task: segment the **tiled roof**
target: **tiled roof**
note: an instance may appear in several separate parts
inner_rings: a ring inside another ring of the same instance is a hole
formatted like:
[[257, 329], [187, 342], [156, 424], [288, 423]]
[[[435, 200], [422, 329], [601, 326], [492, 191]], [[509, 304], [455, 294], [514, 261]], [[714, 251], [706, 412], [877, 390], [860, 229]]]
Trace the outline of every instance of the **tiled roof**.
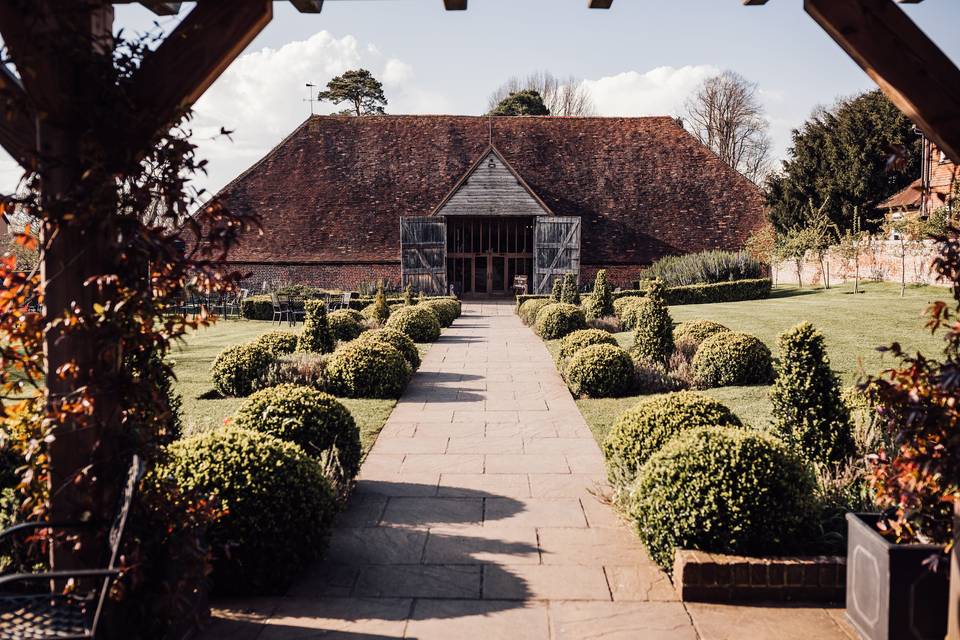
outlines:
[[[930, 194], [931, 200], [928, 206], [934, 208], [946, 203], [953, 193], [955, 186], [960, 179], [960, 171], [954, 162], [932, 160], [930, 166]], [[891, 196], [879, 204], [877, 208], [886, 209], [919, 209], [922, 198], [922, 179], [917, 179], [905, 188]], [[940, 154], [932, 153], [936, 156]]]
[[259, 211], [263, 221], [263, 235], [248, 237], [232, 255], [233, 260], [256, 262], [351, 262], [399, 258], [399, 217], [431, 214], [491, 143], [554, 214], [582, 216], [584, 263], [647, 263], [664, 255], [711, 248], [738, 248], [763, 219], [763, 197], [758, 187], [724, 163], [668, 117], [607, 118], [424, 116], [312, 116], [263, 158], [222, 190], [220, 197], [230, 208]]

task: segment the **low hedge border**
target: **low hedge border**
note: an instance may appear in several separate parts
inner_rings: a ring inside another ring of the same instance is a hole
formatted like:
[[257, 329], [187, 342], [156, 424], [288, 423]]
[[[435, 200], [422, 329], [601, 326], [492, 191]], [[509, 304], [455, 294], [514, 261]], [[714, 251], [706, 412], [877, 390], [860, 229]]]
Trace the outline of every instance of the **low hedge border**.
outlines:
[[[742, 301], [769, 298], [773, 282], [768, 278], [761, 278], [718, 283], [688, 285], [668, 288], [664, 289], [664, 297], [667, 305], [679, 305]], [[615, 299], [634, 296], [646, 296], [646, 289], [632, 289], [612, 293]]]
[[[767, 278], [716, 283], [689, 285], [667, 288], [663, 291], [665, 300], [668, 305], [680, 305], [743, 301], [768, 298], [772, 288], [772, 280]], [[628, 289], [612, 293], [614, 300], [626, 297], [645, 297], [647, 289]], [[517, 310], [523, 302], [528, 300], [549, 298], [549, 294], [525, 294], [516, 296]]]
[[[249, 296], [243, 300], [241, 309], [243, 317], [250, 320], [273, 320], [272, 300], [270, 294], [257, 294]], [[349, 308], [354, 310], [361, 311], [368, 305], [374, 302], [375, 297], [354, 297], [350, 300]], [[387, 296], [387, 304], [402, 303], [403, 299], [401, 295]], [[426, 300], [457, 299], [453, 296], [426, 296]], [[318, 299], [319, 295], [308, 295], [305, 299]]]

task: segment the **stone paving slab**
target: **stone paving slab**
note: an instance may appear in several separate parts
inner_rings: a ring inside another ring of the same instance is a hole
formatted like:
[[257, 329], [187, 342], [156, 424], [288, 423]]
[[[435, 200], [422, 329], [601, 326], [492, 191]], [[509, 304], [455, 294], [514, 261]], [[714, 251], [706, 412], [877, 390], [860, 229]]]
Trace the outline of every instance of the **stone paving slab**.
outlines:
[[307, 638], [457, 640], [706, 639], [849, 640], [836, 610], [718, 606], [680, 603], [670, 581], [649, 558], [634, 532], [610, 509], [602, 455], [542, 342], [514, 316], [512, 303], [466, 304], [463, 316], [434, 343], [363, 464], [351, 504], [338, 518], [325, 559], [307, 570], [285, 597], [216, 603], [214, 620], [202, 640], [274, 640]]

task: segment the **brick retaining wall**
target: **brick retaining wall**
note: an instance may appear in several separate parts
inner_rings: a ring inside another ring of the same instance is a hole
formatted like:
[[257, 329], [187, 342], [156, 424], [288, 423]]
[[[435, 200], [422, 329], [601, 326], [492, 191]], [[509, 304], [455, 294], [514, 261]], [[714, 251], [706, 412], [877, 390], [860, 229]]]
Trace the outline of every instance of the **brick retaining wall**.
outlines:
[[700, 602], [791, 601], [796, 602], [838, 603], [844, 601], [846, 573], [846, 558], [829, 556], [765, 558], [744, 557], [677, 549], [675, 555], [673, 582], [681, 600]]

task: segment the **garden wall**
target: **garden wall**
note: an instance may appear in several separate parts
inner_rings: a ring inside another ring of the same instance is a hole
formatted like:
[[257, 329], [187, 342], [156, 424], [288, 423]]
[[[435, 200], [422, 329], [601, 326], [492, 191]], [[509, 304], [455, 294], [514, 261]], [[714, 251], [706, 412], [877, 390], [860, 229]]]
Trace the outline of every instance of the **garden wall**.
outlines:
[[[860, 254], [860, 276], [862, 280], [900, 282], [903, 269], [901, 265], [901, 245], [899, 241], [874, 239]], [[906, 243], [905, 260], [906, 283], [911, 284], [921, 284], [946, 286], [950, 283], [938, 282], [932, 269], [932, 263], [937, 254], [936, 241], [929, 240], [921, 242], [910, 242]], [[831, 285], [855, 280], [855, 264], [852, 258], [845, 258], [833, 253], [827, 259]], [[801, 274], [803, 285], [821, 285], [823, 281], [820, 264], [814, 255], [808, 255], [802, 266]], [[796, 265], [792, 262], [784, 262], [774, 267], [772, 276], [776, 285], [795, 285], [798, 281]]]
[[579, 279], [580, 283], [592, 283], [595, 279], [597, 272], [602, 269], [606, 269], [608, 282], [615, 287], [627, 288], [631, 287], [633, 282], [639, 279], [641, 273], [646, 266], [640, 265], [612, 265], [582, 264]]
[[294, 264], [234, 262], [229, 265], [242, 273], [250, 273], [249, 277], [243, 280], [242, 286], [254, 292], [262, 291], [264, 283], [290, 283], [328, 289], [356, 290], [360, 284], [370, 284], [382, 279], [390, 283], [398, 283], [400, 279], [400, 264], [398, 260], [385, 260], [380, 262]]

